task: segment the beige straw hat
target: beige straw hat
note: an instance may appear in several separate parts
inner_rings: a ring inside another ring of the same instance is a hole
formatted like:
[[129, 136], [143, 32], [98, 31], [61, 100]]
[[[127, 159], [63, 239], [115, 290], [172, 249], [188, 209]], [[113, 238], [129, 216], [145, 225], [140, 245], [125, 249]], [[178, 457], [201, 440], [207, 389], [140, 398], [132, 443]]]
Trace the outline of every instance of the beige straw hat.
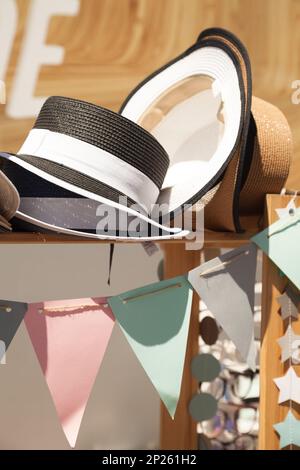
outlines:
[[[167, 188], [172, 210], [172, 200], [183, 201], [193, 204], [200, 201], [205, 207], [205, 226], [210, 229], [226, 231], [242, 231], [240, 215], [258, 215], [263, 213], [265, 193], [279, 193], [283, 187], [288, 176], [292, 153], [292, 141], [290, 128], [284, 116], [279, 109], [268, 103], [252, 96], [252, 82], [250, 60], [244, 45], [231, 32], [218, 28], [211, 28], [201, 33], [195, 45], [147, 78], [135, 88], [125, 101], [120, 111], [126, 117], [138, 123], [152, 133], [167, 151], [170, 159], [170, 165], [163, 188]], [[176, 177], [180, 180], [184, 189], [190, 187], [190, 198], [187, 190], [185, 196], [174, 194], [172, 185], [179, 187]], [[195, 179], [198, 175], [199, 191], [195, 191]], [[178, 208], [174, 203], [174, 212]], [[191, 167], [194, 171], [191, 178]]]

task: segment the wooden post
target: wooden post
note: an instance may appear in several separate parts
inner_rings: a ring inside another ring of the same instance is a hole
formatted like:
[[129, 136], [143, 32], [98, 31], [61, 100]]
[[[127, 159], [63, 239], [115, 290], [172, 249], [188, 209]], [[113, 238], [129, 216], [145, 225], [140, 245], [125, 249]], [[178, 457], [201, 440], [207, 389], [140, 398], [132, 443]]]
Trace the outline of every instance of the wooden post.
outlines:
[[[260, 414], [259, 437], [259, 448], [262, 450], [275, 450], [279, 448], [279, 438], [272, 425], [283, 420], [288, 412], [289, 404], [284, 404], [278, 405], [278, 390], [273, 381], [274, 378], [284, 375], [288, 368], [288, 363], [282, 364], [280, 360], [280, 348], [276, 340], [285, 333], [289, 320], [283, 321], [278, 311], [279, 305], [276, 299], [282, 292], [286, 284], [286, 279], [280, 276], [278, 268], [269, 260], [267, 256], [264, 256], [263, 261], [262, 294], [262, 328], [260, 362]], [[275, 222], [278, 218], [275, 209], [285, 207], [291, 198], [290, 196], [268, 195], [265, 220], [266, 226]], [[293, 328], [296, 334], [300, 334], [300, 319], [293, 321]], [[300, 405], [293, 406], [293, 413], [300, 418]], [[296, 374], [300, 375], [300, 365], [295, 366]], [[298, 207], [300, 202], [300, 197], [298, 199]]]
[[[171, 419], [163, 404], [161, 406], [161, 449], [179, 450], [192, 449], [197, 449], [197, 440], [196, 423], [193, 421], [188, 412], [188, 405], [192, 396], [197, 390], [197, 381], [192, 378], [190, 371], [190, 364], [192, 357], [198, 353], [199, 321], [199, 298], [196, 293], [193, 298], [187, 350], [186, 355], [184, 371], [182, 381], [181, 394], [174, 420]], [[165, 255], [164, 274], [165, 278], [170, 278], [178, 275], [185, 274], [190, 270], [199, 265], [201, 252], [200, 250], [185, 251], [185, 243], [171, 243], [165, 245], [164, 250]]]

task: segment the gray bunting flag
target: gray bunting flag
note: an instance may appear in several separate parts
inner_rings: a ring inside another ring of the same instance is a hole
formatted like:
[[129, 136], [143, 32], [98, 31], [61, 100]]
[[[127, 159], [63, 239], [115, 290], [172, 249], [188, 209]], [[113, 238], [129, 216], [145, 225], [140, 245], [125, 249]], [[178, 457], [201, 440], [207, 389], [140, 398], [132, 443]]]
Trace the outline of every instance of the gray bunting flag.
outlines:
[[0, 361], [1, 361], [8, 348], [18, 329], [24, 317], [28, 307], [26, 303], [15, 302], [3, 300], [0, 300]]
[[229, 338], [232, 340], [238, 350], [251, 369], [256, 370], [256, 350], [254, 340], [254, 323], [253, 319], [255, 279], [256, 269], [257, 251], [254, 243], [238, 248], [211, 260], [190, 271], [188, 275], [188, 280], [212, 313]]

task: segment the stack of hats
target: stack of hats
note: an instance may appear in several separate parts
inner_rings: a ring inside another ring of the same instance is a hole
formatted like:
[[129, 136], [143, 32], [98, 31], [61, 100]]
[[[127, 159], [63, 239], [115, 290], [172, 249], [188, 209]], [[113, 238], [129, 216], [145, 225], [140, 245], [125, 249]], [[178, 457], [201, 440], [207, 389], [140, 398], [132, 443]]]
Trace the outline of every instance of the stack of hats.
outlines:
[[[14, 213], [18, 202], [14, 186], [19, 190], [20, 204], [13, 222], [15, 229], [36, 231], [47, 230], [95, 238], [144, 240], [183, 237], [188, 231], [171, 227], [173, 218], [198, 202], [205, 210], [205, 226], [210, 229], [226, 231], [242, 231], [240, 215], [261, 214], [266, 193], [279, 193], [288, 176], [292, 151], [290, 128], [281, 112], [272, 105], [252, 96], [252, 85], [250, 61], [245, 47], [234, 35], [222, 29], [214, 28], [202, 32], [195, 44], [182, 54], [147, 78], [128, 96], [118, 114], [90, 103], [65, 97], [51, 96], [44, 104], [34, 126], [17, 154], [1, 153], [2, 169], [6, 176], [1, 175], [1, 215], [7, 219]], [[100, 223], [106, 218], [108, 228]]]

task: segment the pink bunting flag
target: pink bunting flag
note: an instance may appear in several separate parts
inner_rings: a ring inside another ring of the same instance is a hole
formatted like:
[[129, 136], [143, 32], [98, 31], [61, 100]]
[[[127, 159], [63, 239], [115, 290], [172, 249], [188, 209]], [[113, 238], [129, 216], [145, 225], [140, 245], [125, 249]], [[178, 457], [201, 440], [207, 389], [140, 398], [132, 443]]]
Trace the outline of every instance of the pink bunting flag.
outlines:
[[62, 426], [71, 447], [75, 446], [80, 426], [90, 393], [105, 353], [114, 325], [114, 318], [106, 298], [88, 298], [84, 299], [58, 301], [30, 304], [25, 320], [26, 326], [42, 370], [44, 374]]

